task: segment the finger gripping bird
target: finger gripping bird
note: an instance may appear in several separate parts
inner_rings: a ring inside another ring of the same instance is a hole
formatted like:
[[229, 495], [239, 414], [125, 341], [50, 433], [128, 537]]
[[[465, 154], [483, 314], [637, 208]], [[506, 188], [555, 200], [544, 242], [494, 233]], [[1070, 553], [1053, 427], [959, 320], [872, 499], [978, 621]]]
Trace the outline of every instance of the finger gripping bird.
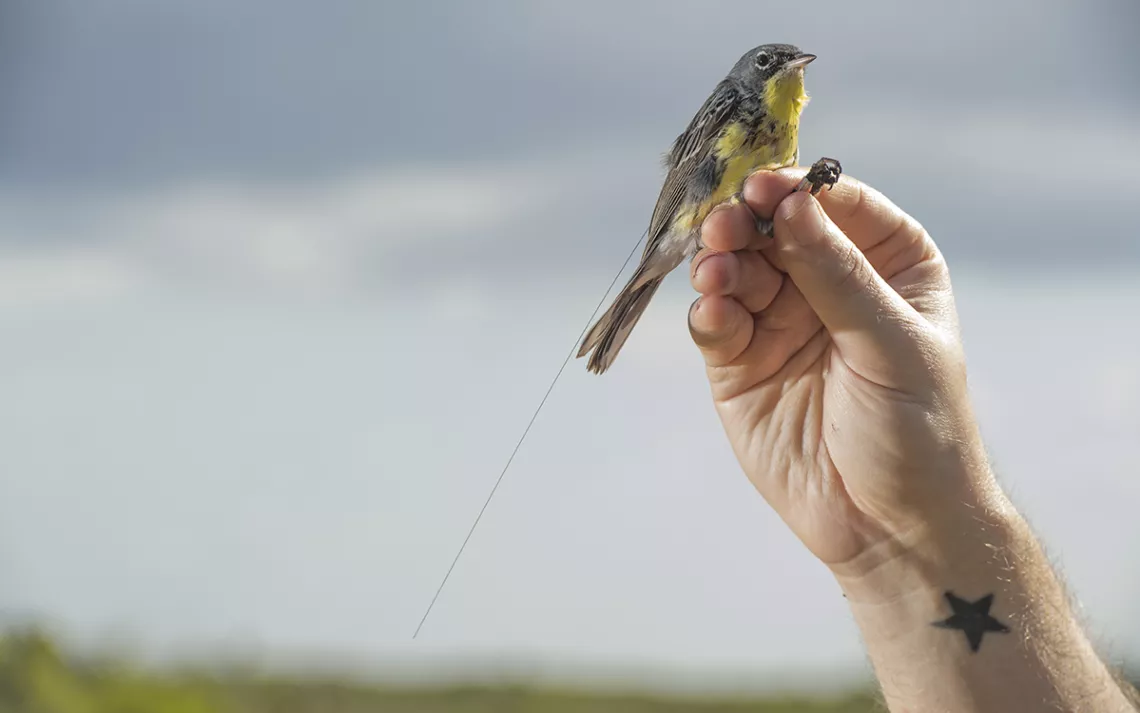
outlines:
[[[804, 68], [817, 57], [788, 44], [766, 44], [747, 51], [714, 90], [666, 155], [667, 175], [651, 217], [646, 246], [636, 270], [607, 311], [585, 335], [577, 356], [590, 355], [587, 370], [601, 375], [611, 365], [665, 277], [700, 248], [699, 227], [714, 207], [738, 193], [747, 177], [756, 170], [792, 166], [798, 162], [798, 136], [800, 116], [809, 99], [804, 86]], [[840, 163], [825, 158], [818, 161], [796, 190], [810, 186], [813, 193], [838, 181]], [[757, 229], [770, 235], [771, 222], [760, 220]]]

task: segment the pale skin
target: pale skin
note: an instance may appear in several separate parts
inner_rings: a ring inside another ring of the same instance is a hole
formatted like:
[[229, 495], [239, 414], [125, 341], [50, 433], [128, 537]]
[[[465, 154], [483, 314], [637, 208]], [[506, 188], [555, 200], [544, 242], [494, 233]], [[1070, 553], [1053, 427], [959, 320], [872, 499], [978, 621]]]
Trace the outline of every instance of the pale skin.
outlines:
[[[690, 333], [704, 356], [713, 399], [734, 452], [753, 485], [816, 557], [831, 569], [852, 608], [889, 709], [895, 713], [1073, 711], [1133, 712], [1130, 687], [1118, 683], [1085, 636], [1038, 542], [994, 480], [970, 404], [955, 305], [946, 263], [924, 228], [877, 191], [847, 176], [817, 196], [792, 192], [806, 169], [755, 173], [745, 184], [741, 200], [722, 205], [705, 220], [701, 235], [704, 247], [691, 264], [691, 282], [700, 295], [689, 312]], [[931, 625], [952, 615], [947, 592], [972, 602], [993, 594], [991, 613], [1009, 632], [985, 632], [975, 652], [963, 631]], [[774, 219], [774, 238], [756, 232], [755, 217]]]

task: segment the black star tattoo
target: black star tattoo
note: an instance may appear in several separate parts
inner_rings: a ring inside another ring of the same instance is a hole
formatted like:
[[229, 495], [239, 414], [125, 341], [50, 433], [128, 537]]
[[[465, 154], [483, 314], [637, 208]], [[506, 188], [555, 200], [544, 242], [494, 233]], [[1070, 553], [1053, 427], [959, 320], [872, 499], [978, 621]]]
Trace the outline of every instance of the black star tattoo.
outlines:
[[944, 595], [953, 610], [953, 614], [945, 620], [934, 622], [933, 626], [949, 629], [956, 629], [964, 632], [972, 652], [978, 652], [985, 632], [1008, 633], [1010, 629], [989, 614], [994, 597], [991, 593], [973, 603], [958, 597], [948, 590]]

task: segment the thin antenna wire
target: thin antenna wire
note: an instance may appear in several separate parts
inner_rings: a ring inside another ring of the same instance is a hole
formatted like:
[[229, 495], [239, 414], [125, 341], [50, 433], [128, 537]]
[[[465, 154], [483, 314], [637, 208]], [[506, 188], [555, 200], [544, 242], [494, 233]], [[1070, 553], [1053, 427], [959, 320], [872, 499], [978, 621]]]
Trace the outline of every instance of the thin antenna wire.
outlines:
[[446, 573], [414, 633], [412, 639], [416, 638], [433, 608], [468, 543], [499, 486], [556, 384], [605, 301], [632, 258], [644, 235], [637, 241], [594, 310], [582, 331], [550, 384], [514, 448]]

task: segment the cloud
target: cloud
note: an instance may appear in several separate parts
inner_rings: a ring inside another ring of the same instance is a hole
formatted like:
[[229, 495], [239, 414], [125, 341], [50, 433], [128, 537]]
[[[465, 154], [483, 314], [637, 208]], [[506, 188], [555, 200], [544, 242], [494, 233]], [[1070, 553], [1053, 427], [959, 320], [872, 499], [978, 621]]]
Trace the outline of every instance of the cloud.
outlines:
[[[604, 221], [607, 203], [622, 203], [627, 182], [651, 188], [659, 170], [653, 150], [644, 166], [636, 142], [598, 143], [545, 156], [492, 162], [422, 162], [330, 177], [254, 181], [196, 180], [80, 191], [59, 187], [0, 188], [0, 239], [11, 275], [27, 270], [25, 283], [57, 261], [61, 277], [76, 271], [75, 251], [91, 255], [102, 263], [126, 265], [141, 278], [130, 282], [132, 289], [190, 288], [250, 291], [273, 290], [314, 295], [369, 291], [388, 278], [399, 280], [406, 263], [423, 255], [459, 261], [525, 244], [542, 253], [559, 245], [535, 239], [535, 229], [564, 214], [572, 221]], [[447, 283], [463, 272], [459, 263], [424, 270]], [[72, 293], [50, 280], [42, 288], [62, 297]], [[628, 181], [632, 171], [650, 180]], [[581, 206], [567, 214], [566, 206]]]
[[0, 309], [16, 310], [61, 304], [85, 304], [118, 298], [138, 290], [144, 286], [147, 276], [126, 258], [72, 248], [46, 251], [30, 254], [24, 252], [0, 251]]
[[1012, 104], [992, 104], [982, 113], [961, 110], [932, 112], [917, 108], [894, 107], [876, 111], [859, 110], [821, 116], [816, 112], [805, 117], [804, 140], [814, 146], [849, 146], [855, 159], [845, 162], [851, 166], [869, 165], [878, 173], [911, 174], [924, 184], [936, 188], [942, 177], [969, 178], [975, 190], [988, 195], [1012, 195], [1033, 202], [1050, 203], [1086, 198], [1124, 204], [1126, 195], [1140, 188], [1140, 172], [1130, 169], [1140, 161], [1140, 111], [1083, 112], [1063, 107], [1047, 114], [1029, 111]]
[[[1090, 115], [1136, 105], [1140, 91], [1129, 73], [1140, 58], [1121, 28], [1135, 26], [1136, 8], [1116, 0], [1076, 5], [1059, 0], [922, 4], [892, 1], [799, 3], [719, 2], [700, 12], [680, 0], [641, 4], [533, 2], [510, 0], [473, 4], [450, 0], [431, 5], [330, 1], [319, 6], [252, 0], [241, 6], [210, 0], [179, 7], [115, 0], [93, 5], [47, 1], [4, 8], [5, 43], [0, 43], [0, 94], [6, 102], [0, 133], [0, 181], [70, 183], [87, 186], [186, 178], [340, 175], [383, 163], [466, 159], [495, 160], [507, 154], [539, 154], [553, 144], [579, 144], [602, 135], [676, 129], [742, 51], [763, 41], [792, 40], [821, 54], [811, 76], [817, 93], [835, 98], [835, 113], [921, 105], [934, 113], [949, 109], [986, 114], [995, 101], [1047, 116], [1060, 107], [1089, 107]], [[1086, 63], [1080, 48], [1096, 47], [1096, 59]]]
[[493, 238], [496, 230], [534, 211], [547, 209], [556, 197], [549, 177], [520, 166], [419, 165], [333, 179], [263, 183], [220, 181], [104, 192], [75, 202], [51, 190], [0, 192], [0, 204], [12, 208], [0, 216], [0, 242], [8, 292], [25, 291], [24, 285], [37, 283], [39, 293], [79, 298], [96, 284], [108, 284], [113, 264], [121, 277], [129, 272], [148, 279], [118, 280], [122, 289], [169, 285], [323, 292], [359, 288], [400, 245], [446, 251], [450, 244], [463, 241], [467, 247]]
[[143, 254], [154, 268], [194, 280], [232, 279], [250, 285], [324, 289], [355, 286], [399, 243], [432, 245], [434, 249], [447, 249], [447, 242], [477, 237], [510, 219], [517, 203], [532, 204], [538, 197], [531, 182], [510, 167], [418, 166], [324, 180], [257, 184], [231, 182], [171, 187], [156, 193], [143, 192], [119, 197], [104, 215], [105, 223], [94, 230], [121, 237], [110, 241], [123, 250]]
[[[453, 283], [515, 282], [522, 273], [537, 271], [550, 277], [606, 273], [622, 259], [642, 230], [662, 177], [658, 148], [652, 137], [616, 137], [552, 149], [548, 154], [481, 161], [433, 161], [383, 166], [339, 176], [255, 181], [199, 180], [79, 192], [55, 188], [0, 189], [0, 242], [5, 247], [8, 293], [79, 299], [94, 290], [108, 296], [163, 287], [340, 295], [409, 288], [456, 291]], [[839, 147], [846, 170], [877, 185], [931, 228], [955, 259], [1020, 266], [1056, 261], [1076, 230], [1083, 230], [1083, 252], [1065, 260], [1092, 265], [1140, 259], [1131, 230], [1130, 196], [1140, 189], [1140, 131], [1131, 116], [1025, 115], [1012, 107], [993, 107], [985, 116], [900, 110], [851, 112], [837, 118], [809, 116], [803, 128], [806, 158]], [[1083, 157], [1070, 168], [1049, 160], [1061, 147]]]

